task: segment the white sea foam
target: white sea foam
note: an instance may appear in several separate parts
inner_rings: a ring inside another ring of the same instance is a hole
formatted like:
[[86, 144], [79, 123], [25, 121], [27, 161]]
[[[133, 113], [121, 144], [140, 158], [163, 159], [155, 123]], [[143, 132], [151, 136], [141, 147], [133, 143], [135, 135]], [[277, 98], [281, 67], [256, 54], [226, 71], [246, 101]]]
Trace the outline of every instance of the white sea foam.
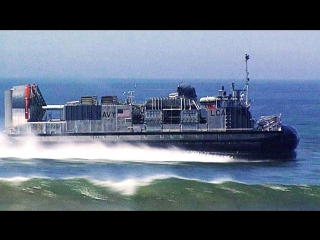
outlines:
[[152, 184], [153, 181], [161, 179], [167, 179], [175, 176], [170, 175], [164, 175], [160, 174], [162, 175], [156, 175], [143, 178], [129, 178], [119, 181], [113, 181], [107, 180], [109, 181], [104, 181], [92, 180], [93, 183], [97, 185], [110, 187], [112, 189], [124, 195], [134, 195], [136, 192], [138, 188]]
[[0, 178], [0, 181], [12, 182], [13, 183], [19, 184], [23, 182], [25, 182], [31, 179], [31, 177], [24, 177], [16, 176], [16, 177]]
[[105, 160], [112, 161], [125, 161], [136, 162], [159, 163], [193, 162], [211, 163], [211, 162], [215, 163], [231, 162], [235, 161], [232, 157], [195, 152], [185, 151], [176, 148], [164, 149], [155, 148], [144, 146], [134, 146], [122, 144], [112, 146], [108, 146], [99, 142], [82, 144], [74, 143], [65, 143], [53, 146], [47, 147], [38, 143], [35, 138], [31, 138], [24, 142], [14, 145], [4, 135], [0, 136], [0, 159], [8, 158], [29, 159], [47, 159], [68, 160], [72, 159], [83, 160], [101, 161]]
[[290, 188], [288, 187], [277, 185], [263, 184], [262, 185], [264, 186], [274, 190], [281, 191], [290, 191]]
[[206, 181], [195, 178], [187, 178], [176, 175], [170, 174], [155, 174], [157, 175], [148, 176], [140, 178], [128, 178], [121, 180], [95, 180], [89, 179], [89, 181], [93, 182], [95, 185], [106, 186], [124, 195], [133, 195], [136, 193], [137, 189], [141, 187], [146, 186], [153, 184], [153, 182], [157, 180], [161, 180], [173, 178], [178, 179], [194, 181], [206, 183], [216, 184], [221, 183], [228, 181], [234, 181], [230, 178], [221, 178], [216, 180], [210, 181]]

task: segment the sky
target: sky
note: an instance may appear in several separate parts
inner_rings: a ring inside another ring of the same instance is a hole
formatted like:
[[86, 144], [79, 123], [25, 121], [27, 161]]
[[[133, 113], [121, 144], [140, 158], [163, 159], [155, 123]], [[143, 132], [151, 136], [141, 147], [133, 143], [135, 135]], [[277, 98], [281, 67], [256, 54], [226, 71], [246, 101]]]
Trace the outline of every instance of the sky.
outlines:
[[22, 78], [53, 79], [83, 79], [106, 78], [153, 79], [246, 79], [245, 54], [249, 54], [248, 69], [250, 79], [284, 80], [315, 80], [320, 79], [320, 30], [315, 30], [0, 30], [0, 79]]

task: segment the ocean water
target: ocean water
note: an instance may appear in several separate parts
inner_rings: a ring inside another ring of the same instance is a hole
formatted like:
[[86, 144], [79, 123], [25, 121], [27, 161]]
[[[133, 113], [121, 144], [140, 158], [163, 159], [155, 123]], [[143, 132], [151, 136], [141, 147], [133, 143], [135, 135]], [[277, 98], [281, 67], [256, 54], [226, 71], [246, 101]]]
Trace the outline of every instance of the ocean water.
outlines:
[[[189, 211], [299, 211], [320, 210], [320, 110], [320, 81], [250, 80], [250, 97], [252, 101], [251, 111], [257, 120], [261, 115], [282, 114], [283, 124], [293, 126], [299, 131], [300, 139], [295, 158], [289, 160], [253, 159], [236, 159], [229, 156], [212, 155], [204, 153], [182, 151], [178, 149], [141, 148], [124, 145], [113, 147], [97, 144], [80, 145], [75, 143], [47, 148], [35, 142], [29, 141], [19, 146], [13, 146], [6, 141], [2, 133], [0, 137], [0, 211]], [[246, 80], [220, 80], [208, 79], [198, 80], [116, 79], [82, 80], [76, 81], [65, 80], [19, 79], [0, 79], [0, 104], [4, 107], [4, 91], [15, 85], [34, 83], [38, 85], [45, 99], [48, 104], [63, 104], [68, 101], [79, 100], [81, 96], [94, 95], [100, 97], [104, 95], [117, 95], [119, 100], [129, 91], [134, 91], [134, 101], [138, 102], [150, 97], [165, 97], [175, 91], [179, 82], [190, 84], [196, 88], [198, 98], [216, 95], [221, 86], [230, 94], [231, 83], [235, 82], [237, 88], [243, 89]], [[0, 107], [0, 128], [4, 130], [4, 108]]]

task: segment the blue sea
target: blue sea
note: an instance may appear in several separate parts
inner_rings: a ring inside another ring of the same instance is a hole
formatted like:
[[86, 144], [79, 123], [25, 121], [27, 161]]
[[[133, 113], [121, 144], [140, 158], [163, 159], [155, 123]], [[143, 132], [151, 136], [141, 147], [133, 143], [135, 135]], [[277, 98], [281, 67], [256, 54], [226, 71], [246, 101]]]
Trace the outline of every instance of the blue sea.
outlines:
[[47, 104], [64, 104], [69, 101], [80, 100], [81, 96], [91, 95], [100, 97], [106, 95], [117, 95], [120, 100], [130, 91], [134, 91], [134, 101], [139, 102], [151, 97], [165, 97], [174, 92], [180, 82], [194, 86], [197, 92], [198, 98], [217, 95], [222, 86], [230, 94], [232, 81], [239, 90], [245, 86], [245, 80], [185, 79], [85, 79], [77, 80], [61, 79], [55, 80], [33, 79], [0, 79], [0, 125], [1, 129], [0, 140], [0, 211], [271, 211], [320, 211], [320, 94], [320, 80], [250, 80], [251, 113], [258, 120], [261, 115], [281, 114], [284, 125], [290, 125], [296, 128], [300, 136], [300, 142], [297, 148], [295, 158], [279, 160], [265, 159], [236, 159], [230, 156], [213, 155], [204, 153], [183, 151], [176, 149], [141, 148], [132, 146], [121, 145], [114, 147], [97, 144], [78, 145], [75, 143], [47, 148], [35, 142], [27, 142], [23, 145], [13, 146], [8, 143], [3, 135], [4, 125], [4, 91], [16, 85], [37, 83]]

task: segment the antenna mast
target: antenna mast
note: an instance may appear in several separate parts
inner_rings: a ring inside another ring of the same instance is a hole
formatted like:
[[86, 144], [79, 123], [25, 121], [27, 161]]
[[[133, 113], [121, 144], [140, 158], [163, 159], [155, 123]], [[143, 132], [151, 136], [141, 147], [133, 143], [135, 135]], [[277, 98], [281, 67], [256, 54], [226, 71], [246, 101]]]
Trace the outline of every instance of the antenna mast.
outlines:
[[249, 59], [249, 55], [247, 54], [245, 54], [246, 70], [246, 93], [247, 91], [246, 96], [246, 104], [248, 107], [249, 103], [249, 76], [248, 78], [249, 74], [247, 66], [247, 62]]

